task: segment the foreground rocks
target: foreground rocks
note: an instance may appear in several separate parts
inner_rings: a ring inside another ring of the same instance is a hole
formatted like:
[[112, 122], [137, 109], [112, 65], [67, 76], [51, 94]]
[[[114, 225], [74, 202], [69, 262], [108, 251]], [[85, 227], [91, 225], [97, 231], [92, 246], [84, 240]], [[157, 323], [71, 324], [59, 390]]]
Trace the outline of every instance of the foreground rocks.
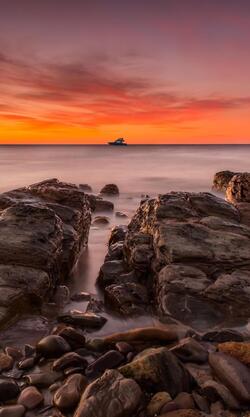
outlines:
[[76, 185], [60, 182], [56, 179], [51, 179], [26, 187], [5, 193], [0, 194], [0, 325], [5, 324], [14, 316], [37, 306], [50, 297], [58, 284], [68, 277], [78, 258], [80, 253], [87, 244], [91, 218], [89, 204], [85, 195]]

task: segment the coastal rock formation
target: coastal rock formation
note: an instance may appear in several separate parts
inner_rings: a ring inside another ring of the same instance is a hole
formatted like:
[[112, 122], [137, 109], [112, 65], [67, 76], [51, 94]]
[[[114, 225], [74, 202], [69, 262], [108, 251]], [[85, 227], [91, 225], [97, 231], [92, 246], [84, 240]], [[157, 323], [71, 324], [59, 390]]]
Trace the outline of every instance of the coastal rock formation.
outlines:
[[109, 184], [105, 185], [101, 190], [100, 193], [104, 195], [116, 196], [119, 195], [119, 189], [117, 185], [115, 184]]
[[27, 187], [0, 194], [0, 326], [16, 315], [40, 303], [51, 295], [58, 284], [68, 277], [78, 258], [80, 253], [87, 244], [91, 217], [89, 204], [85, 194], [72, 184], [60, 182], [56, 179], [50, 179]]
[[239, 203], [250, 203], [250, 173], [240, 173], [235, 175], [234, 175], [228, 184], [227, 188], [226, 189], [226, 197], [228, 201], [234, 204]]
[[[147, 298], [143, 300], [138, 289], [142, 285], [153, 295], [152, 299], [156, 300], [157, 311], [163, 318], [167, 316], [198, 328], [211, 326], [221, 323], [226, 319], [235, 316], [249, 317], [250, 289], [250, 229], [240, 222], [240, 211], [231, 204], [209, 193], [195, 193], [174, 192], [162, 195], [155, 199], [150, 199], [142, 202], [128, 227], [126, 235], [119, 238], [122, 245], [123, 258], [117, 261], [122, 267], [113, 274], [103, 279], [103, 271], [107, 271], [107, 266], [110, 262], [104, 263], [99, 276], [105, 293], [109, 295], [112, 289], [112, 297], [106, 297], [110, 304], [123, 313], [131, 313], [136, 307], [143, 307], [145, 311], [149, 306]], [[135, 289], [132, 297], [128, 300], [127, 293], [132, 281]], [[114, 288], [119, 295], [119, 302], [114, 302]], [[131, 308], [127, 309], [128, 301]]]
[[214, 175], [213, 184], [213, 188], [218, 191], [225, 191], [227, 188], [230, 181], [236, 173], [228, 170], [223, 171], [218, 172]]

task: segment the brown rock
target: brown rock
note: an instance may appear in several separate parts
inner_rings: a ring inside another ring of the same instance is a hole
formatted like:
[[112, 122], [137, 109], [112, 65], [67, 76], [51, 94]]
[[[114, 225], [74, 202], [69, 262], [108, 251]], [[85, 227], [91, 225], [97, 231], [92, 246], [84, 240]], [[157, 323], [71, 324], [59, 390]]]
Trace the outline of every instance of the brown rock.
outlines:
[[195, 405], [192, 395], [188, 393], [184, 392], [182, 392], [177, 395], [174, 400], [180, 409], [194, 409], [196, 408]]
[[58, 408], [63, 411], [67, 410], [71, 410], [77, 406], [81, 397], [83, 391], [88, 384], [87, 380], [83, 375], [79, 374], [75, 374], [67, 378], [64, 384], [55, 392], [53, 401]]
[[244, 342], [246, 343], [234, 342], [225, 342], [227, 343], [222, 343], [218, 345], [219, 352], [223, 352], [228, 354], [233, 357], [234, 357], [243, 363], [247, 365], [250, 365], [250, 343]]
[[218, 172], [214, 175], [213, 184], [213, 188], [218, 191], [225, 191], [227, 188], [230, 181], [236, 173], [231, 171], [225, 170], [227, 171], [222, 171]]
[[21, 405], [9, 405], [11, 406], [6, 406], [0, 407], [0, 417], [23, 417], [25, 413], [25, 407]]
[[189, 362], [202, 363], [207, 362], [208, 358], [208, 353], [206, 349], [197, 341], [190, 337], [182, 340], [181, 340], [179, 344], [170, 349], [170, 351], [176, 355], [182, 362]]
[[70, 351], [72, 349], [71, 348], [68, 343], [63, 337], [56, 335], [49, 335], [39, 341], [36, 347], [37, 351], [37, 353], [47, 358], [55, 358], [60, 356]]
[[0, 372], [7, 371], [9, 370], [13, 367], [14, 361], [13, 357], [8, 355], [4, 353], [0, 353]]
[[88, 364], [87, 360], [78, 354], [74, 352], [70, 352], [65, 354], [58, 359], [53, 363], [53, 370], [58, 372], [71, 367], [81, 366], [81, 368], [85, 369]]
[[134, 380], [125, 378], [116, 370], [109, 370], [104, 373], [103, 376], [95, 381], [87, 387], [83, 394], [78, 407], [73, 417], [130, 417], [136, 412], [141, 401], [142, 393], [138, 385]]
[[245, 203], [245, 202], [249, 203], [250, 201], [250, 173], [241, 173], [234, 175], [230, 181], [226, 190], [226, 197], [229, 202], [234, 203]]
[[170, 327], [166, 328], [148, 327], [142, 328], [138, 328], [130, 330], [125, 332], [119, 333], [115, 333], [109, 336], [107, 336], [103, 339], [105, 343], [109, 344], [116, 343], [122, 341], [126, 342], [131, 343], [139, 341], [144, 341], [142, 342], [150, 341], [157, 342], [155, 341], [168, 342], [175, 341], [179, 335], [178, 331], [173, 327], [168, 326]]
[[118, 189], [117, 185], [113, 184], [108, 184], [106, 185], [101, 189], [100, 193], [106, 195], [119, 195], [119, 187]]
[[22, 405], [29, 410], [33, 409], [39, 406], [43, 401], [43, 396], [35, 387], [31, 386], [26, 388], [21, 392], [21, 393], [18, 399], [18, 404], [20, 404]]
[[172, 399], [168, 392], [158, 392], [152, 397], [147, 407], [147, 414], [149, 417], [153, 417], [156, 415], [160, 414], [160, 412], [164, 405], [172, 401]]

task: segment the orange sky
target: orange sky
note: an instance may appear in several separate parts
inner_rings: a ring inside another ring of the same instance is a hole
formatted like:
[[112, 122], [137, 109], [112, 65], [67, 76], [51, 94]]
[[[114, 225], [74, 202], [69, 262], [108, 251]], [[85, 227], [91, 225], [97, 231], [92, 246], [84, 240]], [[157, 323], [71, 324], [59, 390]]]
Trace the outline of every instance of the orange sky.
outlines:
[[232, 1], [228, 0], [201, 2], [197, 0], [179, 0], [121, 2], [106, 0], [105, 4], [99, 0], [89, 2], [60, 0], [60, 8], [52, 1], [35, 2], [30, 0], [2, 0], [0, 19], [0, 144], [55, 144], [101, 144], [120, 136], [126, 137], [127, 143], [250, 143], [250, 57], [248, 52], [250, 39], [250, 3], [245, 0]]

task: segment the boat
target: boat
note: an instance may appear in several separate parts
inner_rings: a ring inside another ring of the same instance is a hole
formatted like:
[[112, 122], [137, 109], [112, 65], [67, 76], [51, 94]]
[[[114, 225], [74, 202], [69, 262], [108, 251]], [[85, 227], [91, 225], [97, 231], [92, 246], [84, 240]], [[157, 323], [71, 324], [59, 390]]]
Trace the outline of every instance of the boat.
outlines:
[[116, 139], [116, 140], [112, 142], [108, 142], [108, 145], [115, 146], [127, 146], [127, 144], [124, 139], [125, 138], [120, 138]]

